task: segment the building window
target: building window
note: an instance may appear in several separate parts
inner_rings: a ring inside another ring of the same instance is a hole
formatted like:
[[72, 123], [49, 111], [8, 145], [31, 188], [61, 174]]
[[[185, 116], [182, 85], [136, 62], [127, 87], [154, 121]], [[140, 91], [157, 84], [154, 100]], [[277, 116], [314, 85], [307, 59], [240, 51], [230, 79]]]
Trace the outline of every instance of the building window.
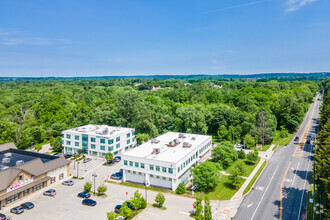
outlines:
[[127, 133], [127, 138], [131, 137], [130, 136], [130, 133]]
[[135, 131], [133, 131], [132, 133], [133, 137], [135, 135]]
[[13, 202], [19, 199], [19, 194], [14, 194], [16, 195], [11, 196], [6, 199], [6, 203], [8, 204]]
[[135, 140], [135, 138], [132, 138], [132, 142], [136, 141]]
[[172, 178], [169, 178], [170, 181], [172, 181]]
[[129, 161], [129, 166], [133, 166], [133, 162], [131, 161]]
[[127, 173], [130, 173], [130, 170], [127, 170]]
[[152, 173], [151, 175], [150, 173], [150, 177], [153, 177]]
[[113, 144], [113, 139], [109, 139], [111, 140], [108, 140], [108, 144], [110, 145]]
[[116, 142], [119, 142], [120, 141], [120, 137], [117, 137], [116, 140]]
[[130, 144], [130, 139], [128, 139], [127, 142], [127, 144]]
[[23, 180], [23, 175], [20, 175], [19, 177], [19, 181]]
[[72, 148], [67, 147], [67, 151], [68, 151], [72, 152]]
[[156, 171], [160, 171], [160, 167], [158, 166], [156, 166]]
[[104, 151], [105, 150], [105, 146], [100, 146], [100, 150]]
[[136, 171], [133, 171], [133, 174], [136, 174]]
[[23, 195], [24, 197], [28, 195], [29, 195], [29, 189], [27, 189], [23, 191]]
[[140, 172], [137, 173], [140, 175], [142, 175], [142, 173]]
[[114, 152], [114, 155], [117, 155], [118, 153], [118, 151]]
[[173, 173], [173, 169], [171, 167], [170, 169], [169, 167], [168, 172], [172, 174]]
[[75, 135], [75, 140], [79, 140], [79, 136], [77, 135]]
[[71, 139], [71, 135], [67, 134], [66, 137], [67, 139]]
[[120, 144], [119, 142], [116, 146], [116, 148], [120, 148]]
[[62, 146], [64, 144], [64, 140], [62, 140]]
[[95, 151], [93, 151], [93, 155], [97, 155], [97, 152]]
[[179, 174], [180, 171], [180, 167], [177, 169]]
[[159, 176], [156, 176], [157, 179], [159, 179]]
[[56, 180], [55, 176], [54, 178], [53, 176], [50, 181], [51, 184], [53, 184]]
[[95, 138], [91, 138], [91, 142], [95, 142]]
[[71, 145], [71, 142], [70, 141], [66, 141], [67, 146], [68, 145]]
[[34, 192], [43, 188], [44, 187], [44, 183], [39, 183], [41, 184], [38, 184], [32, 187], [34, 188], [32, 188], [33, 192]]
[[59, 180], [63, 179], [64, 177], [64, 173], [61, 173], [59, 176]]
[[102, 153], [102, 157], [105, 157], [105, 153]]
[[95, 145], [93, 144], [91, 144], [91, 149], [95, 149]]
[[154, 170], [154, 165], [149, 165], [150, 169], [150, 170]]
[[166, 180], [166, 177], [162, 177], [163, 180]]
[[141, 163], [141, 168], [145, 168], [145, 167], [144, 163]]
[[129, 146], [125, 147], [125, 151], [127, 151], [129, 147], [127, 147]]
[[108, 151], [112, 151], [113, 150], [113, 146], [109, 147], [108, 146]]
[[78, 147], [79, 147], [79, 142], [75, 142], [75, 146]]
[[105, 144], [105, 139], [100, 139], [100, 143]]
[[64, 134], [62, 134], [62, 138], [64, 138]]
[[135, 162], [135, 167], [139, 167], [139, 163], [137, 162]]
[[162, 172], [165, 172], [166, 174], [166, 169], [167, 171], [166, 167], [162, 167]]
[[127, 160], [124, 160], [124, 165], [127, 165]]

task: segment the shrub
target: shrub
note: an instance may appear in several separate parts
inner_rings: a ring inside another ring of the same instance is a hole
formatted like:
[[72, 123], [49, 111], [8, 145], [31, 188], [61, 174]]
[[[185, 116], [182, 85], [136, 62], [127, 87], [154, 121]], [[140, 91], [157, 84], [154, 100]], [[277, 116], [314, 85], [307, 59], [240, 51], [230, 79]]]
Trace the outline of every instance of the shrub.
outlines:
[[84, 192], [90, 192], [90, 191], [92, 187], [92, 183], [87, 181], [84, 185]]
[[118, 214], [115, 213], [111, 211], [112, 212], [107, 212], [107, 220], [118, 220]]
[[126, 218], [132, 215], [132, 210], [128, 207], [126, 202], [125, 201], [122, 205], [121, 209], [119, 210], [121, 210], [120, 214], [125, 218]]
[[155, 202], [158, 203], [159, 207], [160, 207], [164, 204], [165, 200], [165, 198], [163, 194], [162, 193], [158, 193], [155, 199]]
[[97, 188], [98, 193], [100, 194], [104, 194], [107, 190], [107, 186], [103, 184], [101, 185]]
[[246, 157], [246, 155], [244, 151], [244, 150], [241, 149], [238, 154], [238, 158], [243, 159], [247, 158]]
[[176, 191], [177, 194], [182, 194], [186, 192], [186, 191], [185, 187], [183, 183], [180, 183], [177, 188]]

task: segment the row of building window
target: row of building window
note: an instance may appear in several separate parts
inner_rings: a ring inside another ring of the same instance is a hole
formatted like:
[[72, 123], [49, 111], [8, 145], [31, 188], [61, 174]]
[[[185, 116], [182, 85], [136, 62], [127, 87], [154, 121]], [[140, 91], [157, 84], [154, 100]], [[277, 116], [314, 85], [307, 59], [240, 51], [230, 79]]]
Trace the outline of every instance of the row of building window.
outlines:
[[[160, 171], [165, 173], [169, 172], [167, 173], [173, 174], [173, 168], [162, 167], [153, 165], [149, 165], [149, 169], [151, 170], [155, 170], [160, 172]], [[141, 163], [137, 162], [133, 163], [133, 161], [130, 161], [124, 160], [124, 165], [134, 166], [132, 165], [136, 166], [134, 167], [145, 169], [146, 167], [144, 163]]]
[[[106, 139], [101, 138], [100, 141], [101, 144], [105, 144], [106, 140]], [[115, 140], [111, 139], [107, 141], [109, 142], [108, 143], [109, 145], [114, 143], [114, 141]], [[69, 139], [71, 139], [71, 135], [70, 134], [66, 134], [66, 138]], [[92, 137], [91, 139], [92, 140], [90, 141], [95, 143], [96, 142], [96, 138]], [[75, 140], [79, 140], [79, 136], [77, 135], [73, 135], [75, 136]], [[117, 137], [116, 140], [116, 142], [119, 142], [120, 141], [120, 137]], [[127, 138], [130, 138], [131, 134], [129, 133], [127, 133]], [[135, 134], [135, 132], [132, 132], [132, 136], [136, 135]], [[64, 134], [62, 134], [62, 137], [64, 137]], [[134, 138], [132, 140], [134, 143]], [[89, 139], [85, 140], [88, 141], [88, 140]]]
[[[71, 141], [66, 141], [66, 145], [71, 145]], [[75, 146], [78, 147], [79, 147], [79, 142], [75, 142]], [[95, 144], [91, 144], [91, 148], [94, 149], [95, 149]], [[127, 141], [127, 144], [130, 144], [131, 142], [131, 141], [129, 138]], [[119, 142], [116, 146], [116, 148], [119, 148], [120, 147], [120, 143]], [[105, 146], [101, 146], [101, 150], [105, 150]], [[135, 140], [135, 138], [132, 138], [132, 142], [136, 141]], [[109, 147], [108, 148], [108, 149], [112, 148], [113, 150], [113, 146]], [[62, 140], [62, 144], [64, 144], [64, 140]], [[111, 151], [110, 149], [109, 151]]]
[[[150, 174], [150, 177], [160, 179], [172, 181], [172, 178], [161, 177], [157, 175], [154, 175]], [[127, 173], [132, 173], [138, 175], [144, 175], [144, 173], [140, 172], [133, 171], [127, 170]]]

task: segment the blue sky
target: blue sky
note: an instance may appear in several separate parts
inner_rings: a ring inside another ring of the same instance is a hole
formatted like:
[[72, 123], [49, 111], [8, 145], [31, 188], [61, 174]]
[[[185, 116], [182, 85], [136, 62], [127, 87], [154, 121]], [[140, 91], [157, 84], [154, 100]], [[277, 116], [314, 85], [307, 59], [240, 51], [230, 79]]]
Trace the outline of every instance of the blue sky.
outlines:
[[0, 76], [93, 76], [116, 75], [183, 74], [243, 74], [281, 72], [309, 72], [330, 71], [330, 0], [182, 0], [56, 0], [48, 1], [42, 0], [0, 0]]

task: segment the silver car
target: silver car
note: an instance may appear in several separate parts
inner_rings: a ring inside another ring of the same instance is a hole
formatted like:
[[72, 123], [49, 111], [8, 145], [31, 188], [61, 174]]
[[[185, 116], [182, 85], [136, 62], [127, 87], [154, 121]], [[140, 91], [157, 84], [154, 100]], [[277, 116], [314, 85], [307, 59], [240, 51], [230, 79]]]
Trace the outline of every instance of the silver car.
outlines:
[[71, 180], [65, 180], [67, 181], [63, 181], [62, 184], [63, 185], [70, 186], [74, 185], [74, 182]]
[[50, 189], [46, 191], [43, 193], [43, 194], [47, 196], [52, 196], [56, 195], [56, 190], [54, 189]]

